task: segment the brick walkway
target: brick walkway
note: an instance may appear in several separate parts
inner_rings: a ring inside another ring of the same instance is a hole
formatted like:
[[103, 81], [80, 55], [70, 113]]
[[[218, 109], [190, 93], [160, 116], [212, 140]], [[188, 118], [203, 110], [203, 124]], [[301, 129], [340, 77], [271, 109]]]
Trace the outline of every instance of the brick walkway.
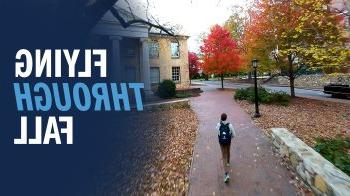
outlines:
[[[199, 132], [197, 136], [194, 153], [194, 158], [190, 174], [190, 195], [296, 195], [297, 190], [289, 181], [291, 180], [289, 171], [281, 166], [277, 157], [272, 154], [272, 146], [262, 132], [252, 122], [250, 117], [233, 99], [233, 95], [232, 91], [222, 91], [208, 88], [199, 97], [191, 98], [191, 104], [199, 119]], [[215, 126], [222, 112], [228, 113], [228, 120], [233, 123], [237, 134], [231, 146], [231, 179], [228, 185], [223, 182], [223, 169], [220, 150], [215, 129]]]

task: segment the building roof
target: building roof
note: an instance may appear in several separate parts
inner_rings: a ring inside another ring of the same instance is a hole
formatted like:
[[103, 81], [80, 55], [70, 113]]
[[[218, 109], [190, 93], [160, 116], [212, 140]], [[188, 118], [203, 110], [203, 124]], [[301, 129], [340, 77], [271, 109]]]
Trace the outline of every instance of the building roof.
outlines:
[[[166, 33], [167, 32], [162, 31], [159, 29], [152, 28], [149, 33], [150, 36], [170, 36], [170, 37], [172, 36]], [[174, 33], [175, 38], [176, 37], [188, 39], [190, 36], [177, 33]], [[151, 30], [154, 29], [156, 30]]]

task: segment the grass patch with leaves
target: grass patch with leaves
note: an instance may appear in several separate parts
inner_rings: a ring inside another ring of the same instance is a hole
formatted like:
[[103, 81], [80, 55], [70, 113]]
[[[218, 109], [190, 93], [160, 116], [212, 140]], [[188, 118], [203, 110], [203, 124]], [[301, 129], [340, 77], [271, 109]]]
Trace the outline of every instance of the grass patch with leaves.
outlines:
[[185, 93], [178, 93], [174, 96], [177, 98], [186, 98], [194, 96], [190, 93], [183, 92]]
[[350, 176], [350, 153], [349, 155], [350, 149], [350, 138], [340, 139], [329, 139], [317, 138], [316, 141], [315, 150], [318, 152], [329, 161], [331, 162], [337, 167], [345, 173]]

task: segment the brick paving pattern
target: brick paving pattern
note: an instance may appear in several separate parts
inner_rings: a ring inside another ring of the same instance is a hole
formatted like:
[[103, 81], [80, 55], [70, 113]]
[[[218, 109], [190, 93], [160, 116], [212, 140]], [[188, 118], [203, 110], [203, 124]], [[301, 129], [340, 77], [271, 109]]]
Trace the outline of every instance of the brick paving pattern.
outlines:
[[[204, 91], [201, 96], [192, 98], [191, 103], [192, 107], [197, 114], [199, 119], [199, 132], [196, 139], [193, 162], [190, 173], [190, 186], [189, 195], [297, 195], [297, 188], [289, 182], [292, 180], [290, 172], [279, 164], [279, 158], [273, 154], [272, 145], [262, 131], [253, 124], [250, 117], [233, 99], [233, 95], [232, 91], [227, 91], [217, 90], [213, 88], [204, 87]], [[222, 167], [220, 148], [218, 142], [215, 126], [222, 112], [227, 113], [228, 119], [233, 125], [236, 131], [236, 138], [232, 141], [231, 150], [231, 170], [230, 174], [231, 180], [227, 185], [223, 181], [223, 165]]]

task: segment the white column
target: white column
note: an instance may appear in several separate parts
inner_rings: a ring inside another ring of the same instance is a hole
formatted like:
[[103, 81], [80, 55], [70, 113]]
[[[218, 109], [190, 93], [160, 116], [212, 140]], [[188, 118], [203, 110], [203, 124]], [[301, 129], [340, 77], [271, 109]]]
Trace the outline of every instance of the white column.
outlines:
[[118, 80], [115, 82], [121, 82], [122, 80], [123, 68], [121, 64], [120, 55], [120, 40], [122, 40], [122, 37], [120, 36], [110, 36], [110, 40], [112, 41], [112, 67], [110, 70], [113, 72], [108, 74], [110, 74], [112, 78]]
[[150, 70], [149, 57], [148, 38], [140, 38], [141, 44], [141, 53], [140, 57], [141, 63], [141, 81], [144, 82], [144, 88], [145, 94], [150, 94], [152, 93], [151, 89], [150, 76]]

